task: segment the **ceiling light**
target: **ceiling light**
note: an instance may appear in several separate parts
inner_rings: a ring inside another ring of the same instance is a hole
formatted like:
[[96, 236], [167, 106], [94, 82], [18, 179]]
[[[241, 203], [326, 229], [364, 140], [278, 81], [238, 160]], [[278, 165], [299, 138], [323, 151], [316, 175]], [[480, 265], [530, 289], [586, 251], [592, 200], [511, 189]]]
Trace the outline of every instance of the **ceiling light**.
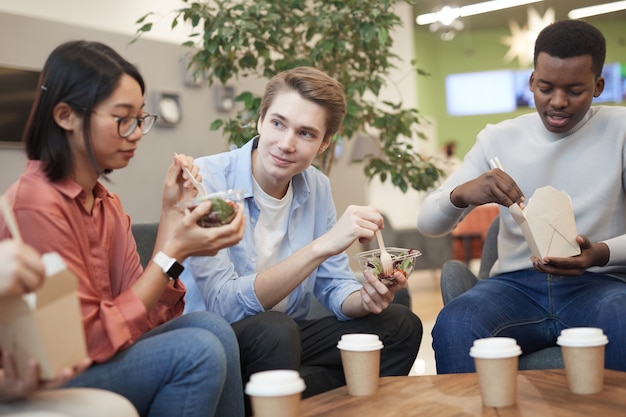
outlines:
[[447, 6], [444, 6], [440, 11], [436, 13], [437, 18], [436, 21], [429, 26], [430, 31], [434, 33], [438, 33], [442, 40], [448, 41], [453, 39], [457, 35], [455, 34], [464, 28], [464, 24], [457, 19], [459, 16], [459, 8], [455, 8]]
[[[457, 8], [451, 8], [447, 6], [449, 10], [446, 12], [447, 14], [454, 13], [458, 17], [464, 17], [509, 8], [532, 3], [535, 3], [544, 0], [492, 0], [487, 2], [478, 3]], [[443, 8], [440, 12], [436, 12], [419, 15], [416, 19], [417, 25], [425, 25], [440, 21], [440, 19]], [[617, 2], [621, 4], [625, 2]]]
[[441, 22], [444, 25], [449, 25], [453, 23], [459, 16], [459, 8], [453, 8], [448, 6], [444, 6], [440, 11], [436, 13], [437, 17], [437, 21]]
[[626, 9], [626, 1], [617, 1], [615, 2], [609, 3], [586, 7], [572, 10], [567, 14], [570, 19], [579, 19], [591, 16], [602, 14], [609, 13]]
[[464, 29], [464, 24], [458, 20], [455, 19], [448, 24], [445, 24], [440, 22], [436, 22], [430, 25], [429, 28], [430, 31], [439, 35], [442, 40], [448, 41], [453, 40], [457, 33]]

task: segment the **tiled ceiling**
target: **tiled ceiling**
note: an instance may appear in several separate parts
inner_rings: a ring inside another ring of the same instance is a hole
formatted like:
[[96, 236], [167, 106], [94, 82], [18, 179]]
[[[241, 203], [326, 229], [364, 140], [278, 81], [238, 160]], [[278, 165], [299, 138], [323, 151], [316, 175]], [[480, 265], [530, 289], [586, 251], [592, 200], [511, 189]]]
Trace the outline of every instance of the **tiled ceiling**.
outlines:
[[[498, 11], [491, 12], [480, 15], [472, 16], [461, 18], [465, 26], [465, 30], [504, 29], [509, 29], [509, 20], [514, 20], [521, 26], [527, 22], [528, 18], [528, 8], [534, 8], [542, 17], [548, 8], [554, 9], [555, 13], [555, 19], [558, 20], [568, 19], [567, 13], [573, 9], [611, 2], [616, 0], [545, 0], [539, 2]], [[416, 0], [414, 6], [415, 16], [421, 14], [439, 10], [442, 7], [446, 5], [453, 6], [461, 6], [483, 2], [484, 0]], [[586, 18], [584, 19], [592, 24], [610, 20], [621, 20], [625, 22], [625, 33], [626, 31], [626, 11], [622, 11]]]

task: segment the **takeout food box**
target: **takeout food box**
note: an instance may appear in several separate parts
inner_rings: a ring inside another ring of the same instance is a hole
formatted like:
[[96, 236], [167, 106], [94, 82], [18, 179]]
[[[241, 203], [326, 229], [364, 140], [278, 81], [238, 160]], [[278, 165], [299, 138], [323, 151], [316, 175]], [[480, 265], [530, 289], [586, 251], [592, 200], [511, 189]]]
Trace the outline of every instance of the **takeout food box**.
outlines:
[[13, 353], [20, 376], [25, 374], [29, 359], [36, 359], [39, 363], [41, 379], [53, 379], [63, 368], [75, 366], [87, 356], [87, 352], [77, 289], [77, 277], [67, 269], [65, 264], [57, 253], [43, 254], [42, 259], [46, 268], [46, 278], [42, 286], [37, 292], [21, 296], [9, 296], [0, 298], [0, 347]]
[[536, 190], [523, 211], [518, 204], [513, 204], [509, 208], [511, 214], [520, 227], [533, 255], [540, 259], [548, 256], [553, 257], [568, 257], [577, 255], [581, 253], [580, 248], [576, 240], [577, 234], [576, 225], [570, 198], [565, 192], [559, 191], [551, 186], [544, 186]]

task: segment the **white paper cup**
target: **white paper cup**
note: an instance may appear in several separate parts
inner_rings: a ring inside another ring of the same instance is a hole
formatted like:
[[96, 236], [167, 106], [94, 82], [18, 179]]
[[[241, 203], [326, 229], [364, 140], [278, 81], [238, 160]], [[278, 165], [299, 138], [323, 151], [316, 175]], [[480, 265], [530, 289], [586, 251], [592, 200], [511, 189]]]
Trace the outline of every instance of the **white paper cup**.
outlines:
[[245, 393], [250, 396], [252, 408], [255, 417], [298, 417], [300, 413], [301, 392], [305, 390], [305, 384], [299, 373], [294, 370], [271, 370], [256, 373], [251, 376], [249, 382], [246, 384]]
[[570, 391], [575, 394], [594, 394], [602, 391], [604, 379], [604, 366], [605, 346], [609, 340], [600, 328], [580, 327], [578, 328], [571, 328], [563, 330], [557, 340], [557, 344], [561, 345], [561, 349]]
[[375, 394], [378, 389], [380, 369], [380, 350], [384, 347], [378, 336], [374, 334], [344, 334], [336, 347], [340, 349], [344, 374], [349, 394], [355, 396], [363, 396]]
[[476, 369], [478, 376], [483, 404], [489, 407], [507, 407], [515, 404], [517, 396], [517, 378], [519, 357], [521, 350], [515, 339], [506, 337], [493, 337], [475, 340], [470, 350], [470, 354], [474, 359]]

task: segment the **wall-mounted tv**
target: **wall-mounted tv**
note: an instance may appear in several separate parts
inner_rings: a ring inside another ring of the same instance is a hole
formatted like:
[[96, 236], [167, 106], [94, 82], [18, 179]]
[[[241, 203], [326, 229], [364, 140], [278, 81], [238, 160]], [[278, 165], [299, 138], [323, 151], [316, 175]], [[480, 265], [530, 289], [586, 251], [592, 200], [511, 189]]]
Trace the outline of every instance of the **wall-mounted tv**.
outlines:
[[23, 133], [34, 99], [40, 73], [39, 71], [27, 70], [0, 66], [0, 146], [7, 146], [14, 147], [21, 146]]
[[516, 109], [515, 84], [513, 71], [503, 70], [457, 74], [451, 74], [446, 77], [446, 101], [448, 114], [454, 116], [460, 116], [486, 114], [511, 112]]
[[[508, 113], [520, 108], [532, 108], [536, 105], [528, 84], [532, 69], [524, 69], [522, 70], [501, 70], [469, 73], [451, 74], [446, 77], [446, 101], [448, 114], [452, 116], [463, 116], [499, 113]], [[609, 63], [604, 66], [602, 75], [605, 80], [605, 87], [603, 93], [598, 97], [593, 99], [593, 103], [618, 103], [626, 101], [626, 63]]]

